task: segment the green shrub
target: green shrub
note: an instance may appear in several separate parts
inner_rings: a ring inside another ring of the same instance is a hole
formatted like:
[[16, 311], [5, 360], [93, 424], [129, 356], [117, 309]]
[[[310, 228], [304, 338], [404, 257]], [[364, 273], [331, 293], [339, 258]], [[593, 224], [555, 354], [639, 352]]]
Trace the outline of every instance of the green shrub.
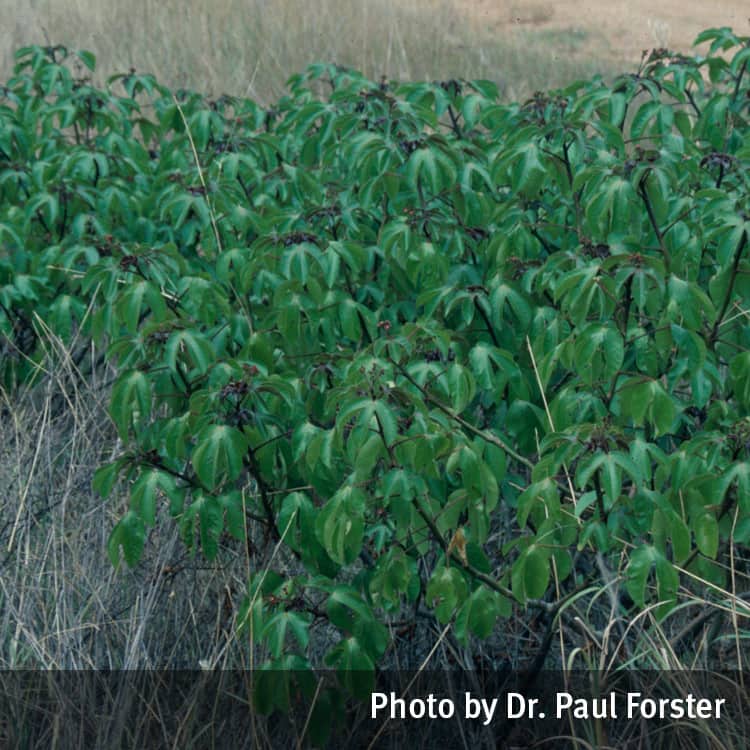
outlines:
[[103, 90], [91, 84], [94, 56], [58, 48], [23, 48], [0, 105], [0, 326], [6, 338], [2, 375], [6, 388], [35, 377], [37, 317], [67, 341], [81, 335], [105, 342], [119, 373], [112, 390], [111, 414], [123, 444], [123, 455], [97, 472], [96, 487], [106, 498], [120, 479], [129, 487], [130, 505], [109, 539], [111, 560], [136, 565], [162, 505], [179, 524], [186, 544], [213, 558], [227, 534], [245, 544], [250, 523], [263, 527], [271, 561], [250, 579], [241, 620], [274, 667], [311, 668], [311, 634], [322, 621], [339, 633], [323, 662], [344, 672], [373, 669], [390, 649], [389, 621], [423, 603], [462, 640], [485, 637], [520, 604], [553, 614], [591, 582], [573, 564], [601, 552], [606, 561], [624, 557], [632, 613], [657, 602], [660, 617], [674, 608], [681, 585], [722, 590], [728, 583], [734, 544], [745, 548], [750, 538], [750, 355], [747, 173], [750, 163], [748, 40], [723, 29], [704, 32], [711, 56], [692, 59], [656, 50], [635, 73], [605, 84], [600, 78], [512, 105], [501, 105], [490, 82], [376, 83], [333, 65], [314, 65], [290, 80], [289, 93], [270, 111], [248, 100], [168, 91], [143, 74], [116, 75]]

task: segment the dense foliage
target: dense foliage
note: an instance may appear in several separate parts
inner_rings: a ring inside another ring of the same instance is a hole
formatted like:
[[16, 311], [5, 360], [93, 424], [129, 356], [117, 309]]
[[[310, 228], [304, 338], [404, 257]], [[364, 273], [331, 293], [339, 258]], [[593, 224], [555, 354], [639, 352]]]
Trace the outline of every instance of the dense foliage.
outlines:
[[327, 621], [339, 634], [325, 654], [325, 665], [368, 670], [383, 659], [393, 635], [386, 625], [424, 605], [461, 640], [487, 636], [519, 604], [551, 612], [596, 577], [595, 556], [623, 569], [633, 612], [658, 601], [661, 616], [676, 604], [680, 586], [726, 587], [734, 548], [750, 543], [750, 264], [748, 260], [750, 142], [749, 41], [721, 28], [700, 35], [712, 47], [708, 57], [688, 58], [656, 49], [635, 73], [606, 84], [598, 79], [518, 104], [502, 104], [488, 81], [390, 84], [330, 65], [316, 65], [290, 81], [290, 93], [270, 111], [246, 100], [167, 90], [135, 70], [94, 87], [92, 54], [38, 47], [19, 50], [14, 77], [0, 91], [0, 324], [5, 339], [1, 375], [6, 388], [34, 378], [43, 324], [82, 354], [86, 339], [104, 343], [117, 372], [110, 408], [124, 452], [98, 472], [94, 485], [106, 497], [123, 481], [130, 501], [110, 539], [111, 560], [137, 564], [156, 519], [168, 513], [178, 522], [185, 542], [213, 558], [228, 533], [242, 543], [267, 545], [269, 566], [252, 574], [241, 620], [272, 666], [307, 668], [314, 625]]

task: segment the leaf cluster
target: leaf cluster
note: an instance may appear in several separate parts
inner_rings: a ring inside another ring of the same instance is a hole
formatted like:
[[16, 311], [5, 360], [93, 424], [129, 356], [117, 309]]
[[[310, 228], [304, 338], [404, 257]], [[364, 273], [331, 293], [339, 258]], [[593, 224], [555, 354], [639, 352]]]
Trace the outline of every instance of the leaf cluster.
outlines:
[[310, 632], [323, 621], [341, 634], [324, 661], [345, 673], [373, 669], [392, 647], [392, 624], [423, 611], [454, 627], [458, 639], [487, 638], [516, 605], [553, 611], [585, 582], [578, 570], [591, 556], [626, 560], [624, 574], [634, 611], [656, 601], [666, 615], [691, 576], [725, 587], [730, 549], [750, 542], [750, 260], [748, 39], [719, 28], [700, 35], [712, 48], [708, 57], [685, 58], [660, 49], [610, 85], [596, 79], [506, 105], [490, 81], [375, 82], [335, 65], [315, 65], [289, 81], [289, 93], [268, 111], [250, 100], [168, 90], [135, 70], [94, 87], [92, 54], [56, 48], [20, 49], [14, 76], [0, 92], [0, 328], [6, 340], [1, 374], [6, 387], [31, 379], [41, 353], [34, 324], [37, 315], [63, 339], [103, 341], [117, 372], [110, 411], [125, 450], [96, 474], [96, 488], [106, 497], [123, 480], [131, 502], [109, 539], [111, 560], [137, 564], [156, 520], [167, 514], [178, 523], [185, 543], [213, 558], [227, 533], [243, 544], [256, 523], [293, 564], [252, 577], [241, 620], [275, 667], [310, 668]]

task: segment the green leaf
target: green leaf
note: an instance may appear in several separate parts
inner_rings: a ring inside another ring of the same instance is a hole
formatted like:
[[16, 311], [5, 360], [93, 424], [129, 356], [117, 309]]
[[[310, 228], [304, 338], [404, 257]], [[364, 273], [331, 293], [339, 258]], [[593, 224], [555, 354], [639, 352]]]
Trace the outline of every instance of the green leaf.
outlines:
[[197, 370], [200, 375], [206, 373], [215, 356], [214, 351], [210, 343], [203, 334], [193, 330], [180, 330], [171, 334], [166, 344], [166, 361], [171, 371], [179, 375], [178, 362], [187, 364]]
[[156, 503], [161, 493], [168, 499], [172, 498], [178, 493], [174, 478], [169, 473], [153, 468], [141, 472], [131, 488], [131, 507], [143, 520], [146, 526], [154, 526], [156, 517]]
[[213, 489], [217, 487], [225, 480], [231, 481], [237, 478], [242, 470], [243, 462], [248, 450], [249, 444], [244, 434], [236, 428], [223, 425], [212, 425], [202, 430], [196, 438], [196, 446], [193, 451], [191, 458], [192, 465], [199, 479], [206, 488]]
[[541, 159], [541, 153], [538, 145], [532, 141], [524, 144], [513, 155], [510, 179], [511, 189], [528, 197], [534, 196], [539, 190], [546, 173], [545, 167]]
[[480, 638], [485, 639], [491, 635], [495, 627], [500, 611], [497, 599], [499, 595], [483, 586], [480, 586], [467, 598], [457, 614], [455, 627], [456, 637], [463, 642], [467, 642], [470, 632]]
[[96, 62], [96, 57], [92, 52], [84, 50], [80, 50], [76, 53], [78, 57], [91, 72], [95, 72]]
[[146, 531], [144, 523], [140, 516], [133, 510], [129, 510], [115, 526], [108, 540], [107, 549], [110, 560], [114, 566], [118, 566], [120, 561], [120, 549], [128, 566], [132, 567], [136, 565], [142, 556], [146, 538]]
[[149, 418], [151, 410], [151, 384], [146, 374], [139, 370], [131, 370], [124, 373], [118, 378], [112, 389], [110, 412], [121, 438], [126, 441], [131, 426], [137, 426], [143, 423]]
[[292, 633], [300, 649], [306, 650], [309, 640], [309, 626], [312, 616], [307, 613], [303, 614], [287, 611], [277, 613], [268, 619], [263, 627], [262, 636], [266, 642], [273, 657], [278, 658], [283, 654], [287, 640], [287, 633]]
[[429, 581], [426, 592], [426, 600], [428, 605], [434, 608], [438, 622], [445, 623], [449, 621], [458, 607], [462, 605], [468, 593], [468, 587], [463, 575], [458, 569], [441, 565], [435, 571]]
[[411, 583], [415, 576], [415, 570], [406, 555], [399, 550], [391, 550], [386, 555], [381, 557], [378, 561], [375, 572], [369, 584], [369, 591], [375, 605], [398, 608], [403, 598], [410, 590]]
[[661, 383], [656, 380], [633, 377], [624, 382], [619, 391], [621, 406], [623, 416], [632, 418], [635, 425], [640, 426], [647, 422], [653, 424], [657, 435], [667, 434], [671, 429], [677, 416], [677, 410], [674, 400], [665, 390]]
[[440, 148], [418, 148], [411, 154], [406, 167], [406, 173], [410, 183], [418, 190], [424, 190], [431, 195], [439, 194], [444, 188], [451, 186], [456, 182], [457, 174], [456, 168], [452, 161]]
[[608, 381], [618, 372], [624, 362], [624, 348], [622, 337], [613, 325], [606, 325], [592, 324], [583, 329], [578, 336], [575, 347], [575, 353], [576, 367], [584, 382], [591, 386], [601, 380]]
[[629, 594], [638, 607], [642, 609], [645, 605], [646, 595], [646, 587], [649, 576], [654, 563], [658, 555], [655, 549], [651, 546], [643, 545], [632, 552], [629, 561], [626, 572], [626, 586]]
[[473, 399], [476, 391], [474, 379], [470, 371], [457, 364], [453, 364], [449, 369], [446, 376], [450, 391], [452, 406], [457, 413], [463, 412]]
[[121, 471], [127, 460], [121, 458], [99, 467], [95, 472], [92, 482], [93, 489], [106, 499], [110, 495], [112, 490], [117, 482]]
[[374, 664], [372, 659], [362, 647], [357, 638], [349, 637], [339, 642], [325, 657], [325, 661], [328, 666], [336, 668], [339, 677], [340, 683], [356, 697], [363, 700], [369, 697], [374, 689]]
[[346, 487], [335, 494], [320, 511], [317, 517], [315, 529], [319, 540], [332, 560], [342, 565], [351, 563], [358, 555], [362, 547], [364, 530], [364, 515], [365, 499], [363, 493], [356, 488]]
[[693, 521], [691, 525], [694, 533], [697, 547], [702, 554], [712, 559], [716, 559], [719, 543], [719, 527], [716, 518], [713, 514], [707, 512], [700, 515]]
[[359, 593], [350, 587], [342, 586], [336, 586], [329, 596], [326, 607], [328, 616], [331, 622], [339, 628], [351, 632], [355, 630], [358, 622], [368, 622], [373, 620], [373, 615], [370, 609]]
[[660, 609], [660, 613], [666, 613], [674, 600], [679, 583], [679, 577], [672, 563], [653, 546], [643, 545], [635, 550], [631, 555], [627, 570], [626, 586], [631, 597], [639, 608], [644, 608], [646, 601], [646, 588], [651, 571], [655, 568], [658, 600], [667, 604], [665, 608]]
[[550, 569], [548, 556], [542, 548], [532, 544], [517, 559], [512, 568], [511, 583], [513, 593], [520, 603], [524, 604], [530, 599], [540, 599], [546, 591], [549, 584], [550, 574]]
[[157, 321], [163, 320], [167, 312], [167, 307], [160, 290], [153, 282], [145, 280], [134, 282], [129, 282], [125, 290], [121, 294], [116, 307], [118, 316], [124, 322], [128, 332], [135, 333], [144, 314], [144, 303]]
[[750, 352], [743, 352], [734, 356], [731, 361], [729, 370], [732, 389], [737, 400], [746, 408], [750, 408]]

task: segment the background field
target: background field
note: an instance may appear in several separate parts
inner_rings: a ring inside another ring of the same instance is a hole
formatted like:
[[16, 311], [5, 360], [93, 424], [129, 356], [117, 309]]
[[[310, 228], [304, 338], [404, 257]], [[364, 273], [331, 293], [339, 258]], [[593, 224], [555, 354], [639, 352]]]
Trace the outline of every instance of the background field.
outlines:
[[0, 71], [5, 78], [12, 67], [12, 51], [25, 44], [51, 42], [90, 49], [98, 56], [100, 73], [106, 75], [132, 68], [155, 73], [168, 86], [183, 86], [211, 93], [249, 94], [268, 103], [280, 95], [287, 77], [315, 59], [355, 66], [371, 77], [387, 76], [401, 79], [488, 78], [499, 82], [507, 98], [518, 98], [538, 89], [548, 89], [597, 72], [618, 72], [637, 63], [644, 48], [667, 46], [686, 52], [700, 30], [729, 24], [742, 34], [748, 30], [748, 4], [737, 0], [709, 3], [693, 0], [652, 3], [645, 0], [606, 2], [491, 0], [316, 0], [220, 0], [216, 2], [140, 0], [126, 5], [109, 0], [35, 0], [23, 3], [13, 0], [0, 0]]

